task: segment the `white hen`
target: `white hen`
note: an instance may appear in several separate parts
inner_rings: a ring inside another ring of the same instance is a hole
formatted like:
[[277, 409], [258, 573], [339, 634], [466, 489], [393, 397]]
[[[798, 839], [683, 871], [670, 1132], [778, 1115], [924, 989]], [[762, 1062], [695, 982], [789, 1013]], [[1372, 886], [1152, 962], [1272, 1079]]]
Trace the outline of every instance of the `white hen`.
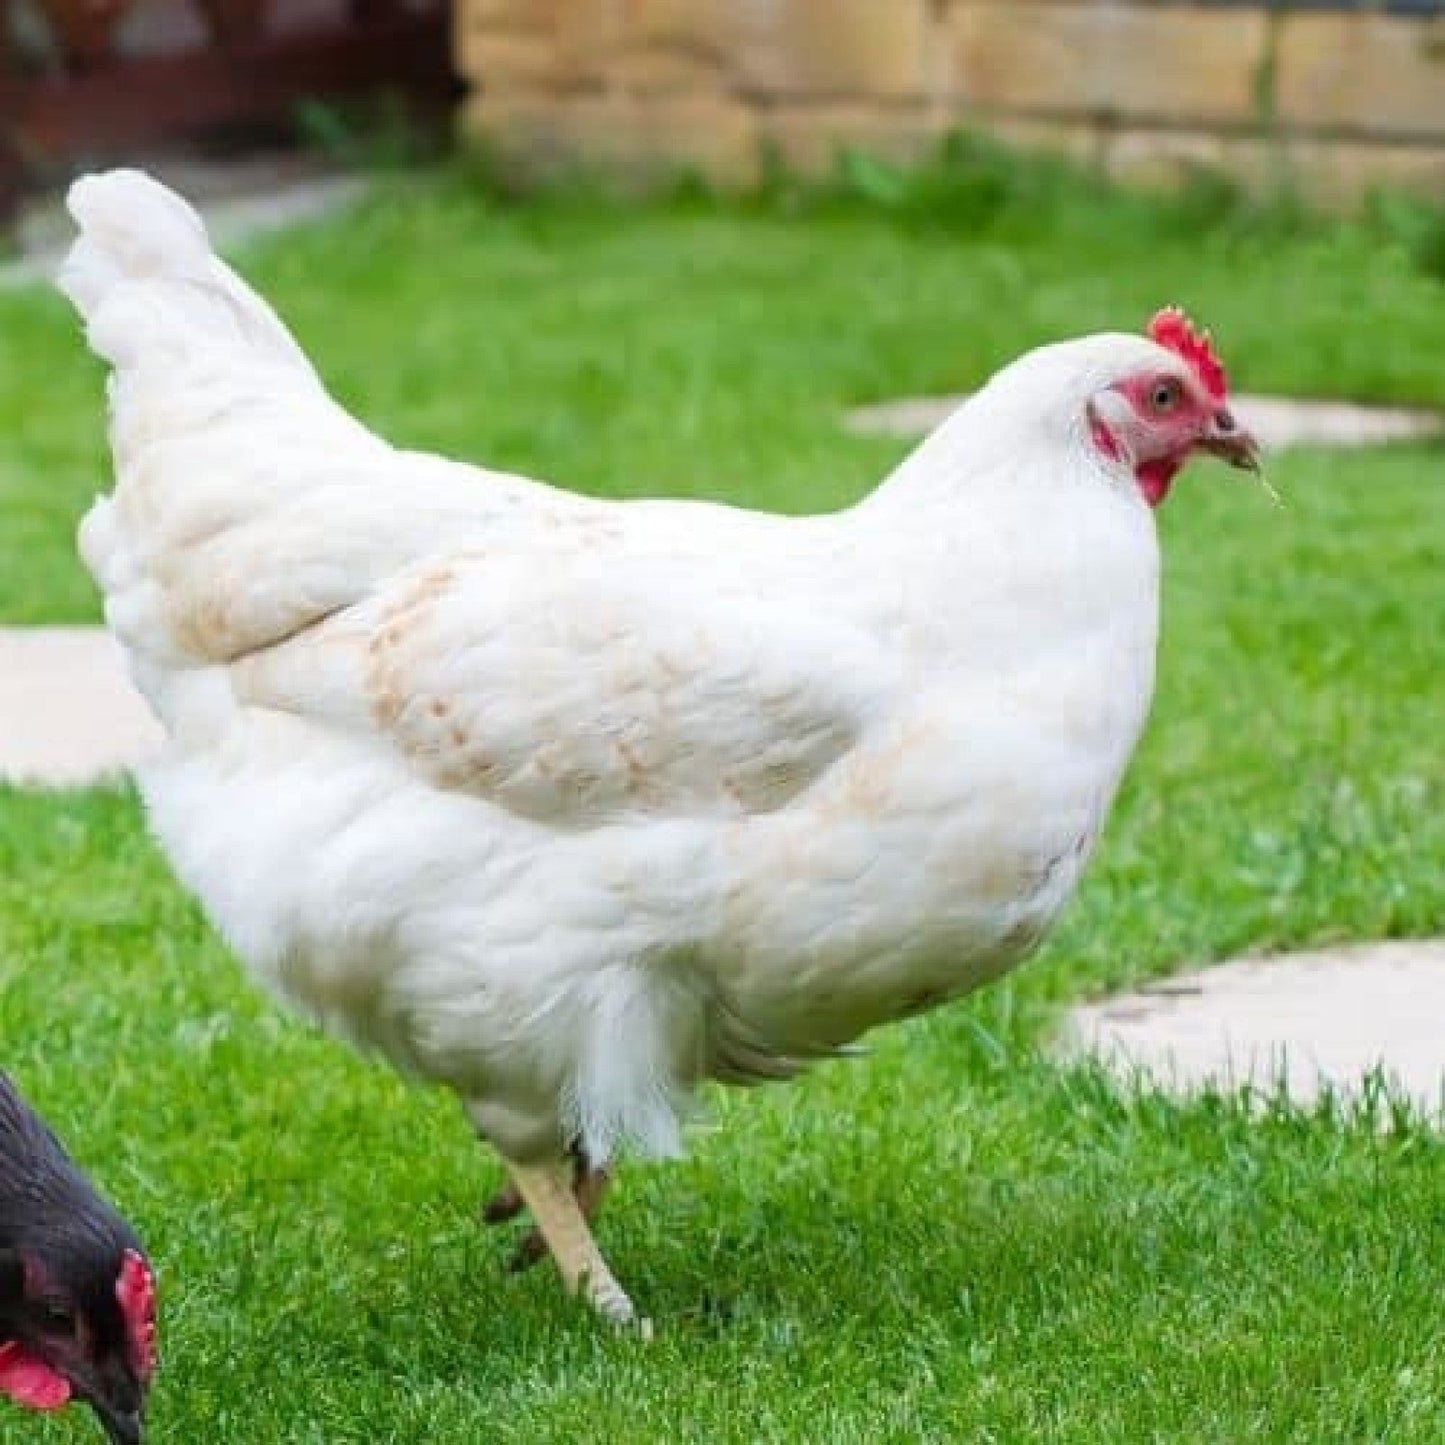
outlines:
[[1087, 860], [1148, 710], [1157, 633], [1157, 547], [1150, 507], [1194, 449], [1250, 465], [1255, 449], [1225, 408], [1223, 371], [1178, 312], [1161, 313], [1147, 338], [1100, 335], [1034, 351], [1004, 370], [858, 507], [802, 520], [679, 501], [601, 503], [526, 480], [394, 449], [339, 410], [272, 310], [212, 254], [198, 216], [148, 176], [120, 171], [77, 182], [69, 204], [81, 230], [60, 281], [87, 321], [90, 345], [110, 363], [116, 490], [85, 518], [80, 543], [141, 687], [170, 734], [168, 750], [141, 778], [152, 825], [176, 868], [259, 979], [331, 1026], [454, 1090], [512, 1170], [496, 1217], [528, 1205], [568, 1284], [618, 1321], [634, 1314], [586, 1225], [620, 1144], [666, 1154], [696, 1083], [785, 1077], [874, 1027], [968, 991], [1022, 959], [1058, 915]]

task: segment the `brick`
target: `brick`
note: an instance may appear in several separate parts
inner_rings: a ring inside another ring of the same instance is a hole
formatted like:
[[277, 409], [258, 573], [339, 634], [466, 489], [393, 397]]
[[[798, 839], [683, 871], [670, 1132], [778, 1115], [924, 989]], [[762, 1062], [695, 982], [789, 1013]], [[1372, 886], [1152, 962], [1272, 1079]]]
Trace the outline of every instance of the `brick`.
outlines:
[[1291, 140], [1285, 152], [1290, 174], [1305, 196], [1318, 203], [1339, 210], [1352, 210], [1374, 190], [1384, 187], [1405, 189], [1438, 197], [1445, 196], [1445, 149], [1429, 146], [1415, 146], [1347, 140], [1304, 140]]
[[501, 89], [559, 89], [565, 86], [561, 57], [551, 36], [537, 31], [486, 30], [474, 28], [463, 32], [457, 39], [456, 64], [460, 73], [480, 84]]
[[728, 8], [733, 18], [738, 84], [756, 95], [822, 98], [920, 98], [925, 94], [932, 27], [928, 0], [761, 0], [734, 0]]
[[671, 97], [647, 101], [618, 95], [555, 97], [482, 93], [473, 96], [463, 114], [463, 129], [492, 143], [511, 167], [522, 174], [545, 174], [576, 163], [595, 165], [644, 180], [688, 165], [721, 185], [747, 185], [758, 178], [760, 153], [757, 117], [752, 107], [725, 97]]
[[551, 30], [555, 6], [552, 0], [459, 0], [455, 7], [456, 21], [459, 28], [509, 28]]
[[1110, 133], [1103, 154], [1105, 171], [1123, 183], [1170, 190], [1190, 180], [1200, 169], [1216, 172], [1249, 193], [1264, 196], [1297, 186], [1304, 195], [1316, 199], [1308, 176], [1297, 169], [1279, 140], [1268, 136], [1191, 132], [1128, 130]]
[[720, 0], [624, 0], [619, 51], [610, 74], [619, 87], [633, 94], [656, 95], [684, 93], [699, 88], [716, 90], [734, 88], [736, 38], [732, 10]]
[[944, 128], [940, 117], [922, 110], [889, 108], [857, 104], [785, 105], [767, 113], [764, 134], [788, 169], [810, 175], [826, 175], [834, 169], [841, 151], [855, 149], [895, 161], [917, 160], [937, 144]]
[[459, 129], [462, 137], [485, 141], [508, 168], [529, 178], [549, 174], [569, 163], [571, 147], [566, 119], [568, 103], [548, 95], [477, 90], [464, 102], [459, 115]]
[[[698, 84], [764, 97], [857, 98], [917, 98], [925, 91], [930, 53], [928, 0], [663, 0], [547, 0], [530, 9], [522, 0], [472, 0], [458, 21], [458, 48], [464, 71], [486, 85], [488, 62], [493, 66], [492, 83], [538, 85], [595, 83], [600, 72], [620, 87], [641, 94], [681, 93]], [[551, 36], [555, 61], [529, 42], [532, 37]]]
[[[1214, 167], [1258, 189], [1291, 175], [1307, 196], [1346, 207], [1381, 183], [1445, 193], [1445, 146], [1393, 144], [1393, 138], [1445, 137], [1445, 23], [1380, 14], [1277, 13], [1275, 99], [1286, 141], [1211, 129], [1256, 121], [1258, 78], [1269, 40], [1266, 7], [1217, 9], [1192, 4], [1137, 6], [1114, 0], [721, 0], [458, 0], [456, 27], [458, 67], [481, 87], [464, 112], [464, 125], [492, 136], [531, 167], [584, 160], [641, 175], [684, 161], [727, 183], [746, 182], [757, 173], [760, 134], [767, 132], [791, 167], [825, 171], [843, 145], [906, 161], [927, 149], [951, 125], [978, 127], [1012, 143], [1100, 162], [1121, 179], [1168, 185], [1200, 166]], [[1309, 127], [1330, 128], [1332, 138], [1300, 136]]]
[[623, 24], [630, 48], [689, 55], [725, 71], [736, 89], [758, 96], [821, 99], [918, 98], [926, 91], [931, 24], [929, 0], [623, 0]]
[[929, 0], [821, 0], [793, 0], [786, 10], [787, 23], [775, 46], [771, 35], [753, 33], [742, 67], [743, 82], [763, 92], [782, 93], [799, 90], [815, 93], [905, 99], [924, 94], [932, 32]]
[[1087, 119], [1051, 119], [1011, 116], [982, 116], [966, 113], [959, 120], [969, 129], [984, 132], [1009, 145], [1024, 149], [1061, 155], [1085, 164], [1095, 164], [1101, 161], [1105, 134], [1097, 124]]
[[756, 23], [762, 9], [738, 7], [755, 20], [745, 36], [739, 74], [744, 85], [761, 93], [909, 98], [924, 94], [930, 38], [930, 11], [925, 0], [795, 0], [778, 8], [778, 19], [767, 27]]
[[1055, 114], [1091, 113], [1179, 121], [1247, 121], [1256, 117], [1258, 76], [1267, 48], [1268, 22], [1263, 8], [1217, 10], [1191, 6], [1154, 8], [1110, 3], [1046, 3], [1042, 0], [960, 0], [948, 11], [952, 98], [971, 104]]
[[474, 0], [457, 8], [455, 47], [459, 72], [478, 85], [499, 89], [559, 91], [600, 88], [606, 83], [608, 67], [616, 48], [618, 36], [608, 0]]
[[609, 68], [609, 83], [626, 94], [645, 98], [687, 95], [710, 91], [718, 93], [732, 92], [734, 88], [728, 71], [700, 56], [686, 53], [635, 49], [627, 46]]
[[1169, 189], [1187, 180], [1193, 171], [1210, 170], [1231, 173], [1228, 138], [1217, 133], [1155, 130], [1114, 132], [1109, 135], [1103, 154], [1105, 168], [1111, 176], [1129, 184], [1153, 188]]
[[1445, 22], [1367, 14], [1345, 15], [1292, 15], [1284, 17], [1278, 43], [1277, 107], [1280, 120], [1292, 125], [1353, 127], [1365, 132], [1445, 136]]
[[1445, 196], [1445, 148], [1376, 143], [1366, 140], [1326, 140], [1297, 137], [1286, 139], [1201, 132], [1130, 130], [1110, 133], [1103, 154], [1105, 168], [1112, 177], [1126, 182], [1167, 188], [1185, 181], [1193, 168], [1210, 167], [1258, 195], [1288, 185], [1314, 204], [1342, 212], [1354, 209], [1373, 190], [1386, 185]]
[[643, 50], [651, 49], [689, 54], [717, 65], [726, 64], [735, 53], [739, 33], [737, 11], [743, 7], [734, 0], [622, 0], [621, 25], [630, 46]]

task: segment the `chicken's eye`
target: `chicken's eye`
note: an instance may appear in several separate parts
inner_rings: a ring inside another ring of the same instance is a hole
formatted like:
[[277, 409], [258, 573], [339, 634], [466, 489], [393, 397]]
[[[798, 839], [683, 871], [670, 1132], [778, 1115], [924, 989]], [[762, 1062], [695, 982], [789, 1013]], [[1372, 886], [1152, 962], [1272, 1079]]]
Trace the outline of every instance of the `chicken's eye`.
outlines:
[[1149, 395], [1150, 408], [1157, 413], [1167, 413], [1177, 406], [1182, 396], [1182, 387], [1175, 378], [1164, 378], [1155, 383]]
[[40, 1322], [46, 1331], [57, 1334], [74, 1334], [76, 1318], [73, 1310], [63, 1302], [55, 1300], [41, 1301], [38, 1307]]

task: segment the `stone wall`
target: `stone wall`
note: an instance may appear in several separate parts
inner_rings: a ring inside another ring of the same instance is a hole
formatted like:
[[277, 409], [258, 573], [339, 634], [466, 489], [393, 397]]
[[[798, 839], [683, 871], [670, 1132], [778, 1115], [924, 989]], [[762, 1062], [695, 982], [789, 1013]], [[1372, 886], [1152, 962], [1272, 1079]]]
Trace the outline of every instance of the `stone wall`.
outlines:
[[464, 125], [521, 167], [538, 170], [576, 159], [644, 171], [687, 163], [723, 183], [744, 184], [755, 178], [768, 148], [799, 170], [826, 168], [842, 145], [907, 158], [950, 129], [968, 127], [1090, 158], [1117, 175], [1163, 181], [1194, 165], [1214, 165], [1261, 187], [1286, 174], [1315, 197], [1346, 203], [1381, 181], [1445, 195], [1445, 4], [1143, 3], [1132, 0], [457, 0], [458, 67], [473, 86]]

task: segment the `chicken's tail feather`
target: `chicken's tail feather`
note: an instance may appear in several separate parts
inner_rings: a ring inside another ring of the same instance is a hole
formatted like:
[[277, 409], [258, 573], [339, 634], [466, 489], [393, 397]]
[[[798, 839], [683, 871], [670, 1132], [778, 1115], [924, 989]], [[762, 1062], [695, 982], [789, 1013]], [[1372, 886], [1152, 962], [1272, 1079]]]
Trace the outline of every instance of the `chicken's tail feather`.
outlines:
[[86, 321], [90, 346], [121, 373], [156, 360], [170, 364], [217, 353], [314, 379], [309, 362], [272, 309], [213, 252], [202, 219], [187, 202], [153, 178], [137, 170], [120, 169], [84, 177], [72, 184], [66, 202], [80, 230], [56, 281]]
[[310, 550], [258, 581], [257, 559], [285, 554], [292, 531], [268, 526], [350, 445], [376, 446], [370, 435], [330, 401], [305, 356], [267, 303], [213, 253], [202, 219], [186, 201], [143, 172], [121, 169], [84, 177], [71, 186], [67, 203], [79, 229], [57, 281], [84, 319], [91, 347], [112, 366], [110, 404], [116, 490], [92, 508], [79, 531], [82, 556], [104, 592], [107, 620], [130, 654], [134, 676], [173, 732], [179, 718], [211, 717], [225, 690], [175, 683], [182, 672], [269, 644], [314, 620], [333, 600], [318, 601], [313, 578], [340, 570], [327, 558], [328, 533], [298, 528]]
[[691, 1107], [690, 1094], [678, 1077], [679, 1039], [693, 1036], [702, 1022], [698, 999], [682, 982], [662, 977], [640, 964], [601, 971], [596, 977], [587, 1016], [588, 1026], [572, 1083], [564, 1095], [564, 1127], [580, 1142], [585, 1157], [595, 1166], [603, 1166], [628, 1143], [644, 1156], [668, 1158], [682, 1153], [680, 1123]]

